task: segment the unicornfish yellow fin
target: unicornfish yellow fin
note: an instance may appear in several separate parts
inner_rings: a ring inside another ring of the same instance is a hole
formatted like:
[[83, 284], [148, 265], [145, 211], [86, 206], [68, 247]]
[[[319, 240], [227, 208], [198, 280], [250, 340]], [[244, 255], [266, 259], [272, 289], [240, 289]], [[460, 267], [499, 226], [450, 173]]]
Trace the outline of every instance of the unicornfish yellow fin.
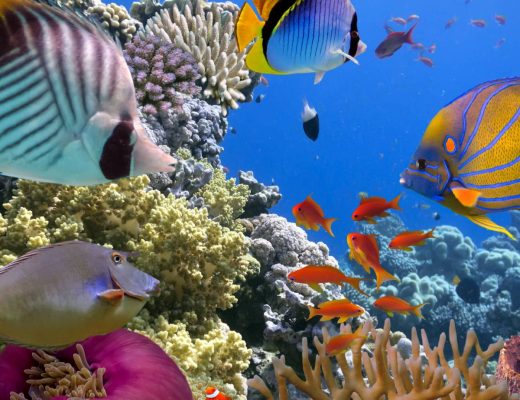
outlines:
[[486, 229], [497, 232], [502, 233], [506, 235], [513, 240], [517, 240], [507, 229], [493, 222], [490, 218], [485, 215], [469, 215], [466, 217], [474, 223]]
[[451, 186], [450, 188], [453, 194], [460, 204], [467, 208], [471, 208], [475, 207], [481, 195], [481, 192], [474, 190], [465, 188], [461, 186]]
[[235, 26], [235, 35], [238, 49], [241, 53], [261, 32], [262, 27], [264, 26], [264, 22], [259, 20], [249, 3], [245, 2], [242, 7], [238, 15]]

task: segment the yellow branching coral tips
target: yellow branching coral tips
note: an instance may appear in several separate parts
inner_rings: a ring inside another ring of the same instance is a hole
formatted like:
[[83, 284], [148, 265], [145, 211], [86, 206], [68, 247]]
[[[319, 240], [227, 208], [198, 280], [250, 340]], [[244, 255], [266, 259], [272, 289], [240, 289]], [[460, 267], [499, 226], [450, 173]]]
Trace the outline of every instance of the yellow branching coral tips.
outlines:
[[[359, 340], [351, 342], [352, 362], [347, 362], [344, 354], [340, 354], [335, 357], [343, 376], [339, 380], [334, 374], [335, 369], [326, 351], [326, 343], [329, 339], [327, 328], [323, 328], [323, 343], [315, 336], [313, 342], [318, 354], [314, 366], [310, 363], [308, 339], [302, 339], [302, 367], [304, 374], [304, 380], [290, 367], [286, 365], [284, 355], [280, 358], [274, 357], [273, 362], [279, 394], [278, 400], [289, 400], [288, 383], [294, 385], [297, 390], [315, 400], [344, 400], [348, 399], [371, 400], [383, 398], [398, 400], [436, 400], [440, 399], [475, 400], [519, 400], [519, 395], [509, 395], [508, 387], [506, 382], [497, 383], [484, 373], [487, 362], [504, 346], [502, 340], [490, 345], [486, 350], [481, 350], [476, 333], [472, 330], [468, 330], [463, 351], [459, 350], [455, 321], [451, 321], [449, 329], [449, 341], [455, 364], [450, 364], [445, 356], [446, 334], [441, 334], [437, 345], [432, 348], [425, 331], [421, 331], [421, 343], [417, 331], [414, 327], [411, 334], [412, 350], [408, 359], [404, 360], [395, 347], [390, 345], [390, 319], [386, 319], [383, 330], [377, 331], [370, 321], [365, 322], [358, 330], [360, 335], [369, 335], [374, 341], [375, 351], [368, 353], [362, 350], [363, 341]], [[275, 398], [270, 390], [260, 377], [256, 376], [248, 381], [248, 385], [259, 392], [266, 398], [271, 400]], [[353, 335], [350, 325], [341, 327], [341, 335]], [[424, 366], [421, 344], [428, 363]]]

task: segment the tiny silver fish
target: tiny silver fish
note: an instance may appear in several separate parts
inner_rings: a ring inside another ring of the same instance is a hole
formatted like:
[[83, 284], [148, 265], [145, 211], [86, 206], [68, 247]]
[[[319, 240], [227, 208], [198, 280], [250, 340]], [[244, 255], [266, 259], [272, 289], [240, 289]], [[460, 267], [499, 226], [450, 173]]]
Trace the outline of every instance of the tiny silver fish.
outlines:
[[5, 175], [45, 182], [76, 185], [94, 185], [120, 178], [154, 172], [174, 170], [175, 159], [161, 150], [147, 136], [137, 114], [137, 106], [132, 78], [121, 51], [103, 32], [88, 21], [79, 17], [69, 10], [25, 0], [0, 0], [0, 171]]
[[131, 254], [106, 248], [95, 244], [78, 241], [70, 241], [49, 246], [29, 252], [6, 266], [0, 269], [0, 337], [2, 341], [15, 343], [34, 348], [54, 349], [61, 348], [95, 335], [106, 334], [123, 326], [140, 311], [148, 299], [150, 294], [157, 289], [159, 282], [151, 276], [135, 268], [127, 259]]

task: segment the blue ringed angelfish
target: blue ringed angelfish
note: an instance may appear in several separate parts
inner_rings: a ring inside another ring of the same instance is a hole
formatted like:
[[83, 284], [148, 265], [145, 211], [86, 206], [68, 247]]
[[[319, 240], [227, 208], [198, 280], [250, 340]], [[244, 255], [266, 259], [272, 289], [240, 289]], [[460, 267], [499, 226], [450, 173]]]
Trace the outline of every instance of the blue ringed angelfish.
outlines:
[[119, 178], [147, 173], [172, 170], [176, 160], [161, 150], [149, 140], [137, 115], [137, 106], [132, 78], [121, 51], [100, 28], [59, 5], [51, 6], [25, 0], [0, 0], [0, 171], [6, 175], [46, 182], [77, 185], [88, 185], [104, 183]]
[[416, 152], [411, 163], [401, 175], [401, 184], [441, 203], [456, 212], [467, 217], [476, 224], [490, 230], [503, 233], [514, 239], [513, 235], [505, 228], [494, 223], [486, 214], [493, 212], [520, 209], [520, 78], [514, 77], [495, 80], [481, 84], [465, 93], [440, 110], [430, 123]]
[[248, 68], [259, 73], [281, 74], [316, 73], [315, 83], [320, 82], [326, 71], [334, 69], [348, 61], [359, 62], [354, 58], [366, 50], [366, 46], [360, 39], [358, 31], [358, 17], [350, 0], [253, 0], [261, 19], [258, 18], [253, 9], [247, 2], [243, 5], [236, 22], [235, 35], [239, 51], [245, 50], [252, 41], [256, 39], [246, 58]]

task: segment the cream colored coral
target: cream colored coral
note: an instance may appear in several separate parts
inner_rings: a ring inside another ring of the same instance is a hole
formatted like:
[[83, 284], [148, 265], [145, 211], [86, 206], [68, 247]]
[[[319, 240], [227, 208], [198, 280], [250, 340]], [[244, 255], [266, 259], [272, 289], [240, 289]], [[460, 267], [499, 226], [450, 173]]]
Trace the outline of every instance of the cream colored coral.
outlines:
[[[334, 374], [331, 360], [326, 354], [326, 341], [330, 338], [327, 330], [323, 329], [324, 343], [315, 337], [314, 344], [318, 353], [313, 367], [309, 360], [309, 350], [306, 337], [302, 342], [302, 361], [305, 380], [301, 379], [292, 368], [286, 365], [284, 357], [272, 359], [279, 390], [279, 400], [288, 400], [287, 383], [291, 383], [300, 391], [308, 395], [314, 400], [372, 400], [384, 398], [390, 400], [497, 400], [518, 399], [518, 395], [509, 397], [507, 384], [501, 383], [497, 384], [492, 377], [485, 375], [484, 371], [486, 362], [498, 352], [503, 345], [503, 340], [489, 346], [485, 352], [481, 349], [475, 332], [471, 330], [467, 332], [466, 340], [463, 352], [459, 351], [454, 320], [450, 322], [449, 338], [453, 353], [455, 366], [451, 367], [443, 354], [447, 336], [441, 334], [437, 347], [431, 348], [424, 330], [421, 331], [422, 343], [428, 362], [423, 368], [420, 352], [420, 343], [416, 329], [412, 329], [412, 356], [405, 362], [395, 348], [389, 344], [390, 334], [390, 320], [386, 319], [383, 331], [376, 332], [370, 321], [365, 323], [362, 329], [363, 335], [372, 335], [375, 339], [375, 349], [372, 356], [362, 350], [363, 340], [356, 340], [351, 347], [352, 355], [352, 363], [347, 362], [345, 355], [335, 356], [344, 378], [340, 384]], [[274, 399], [272, 392], [258, 376], [248, 382], [249, 386], [257, 390], [270, 400]], [[352, 333], [350, 326], [341, 326], [341, 332]], [[476, 358], [470, 366], [469, 359], [476, 352]], [[322, 379], [326, 384], [328, 391], [322, 389]], [[466, 383], [464, 389], [462, 377]]]
[[137, 30], [136, 21], [131, 18], [125, 7], [114, 3], [111, 3], [107, 5], [99, 1], [98, 3], [88, 8], [87, 13], [95, 15], [102, 21], [101, 23], [102, 27], [109, 32], [112, 31], [118, 34], [121, 39], [126, 41], [132, 39]]
[[[245, 101], [247, 97], [241, 92], [252, 84], [248, 70], [245, 65], [245, 51], [239, 53], [233, 35], [235, 18], [239, 8], [229, 3], [224, 4], [225, 9], [217, 3], [211, 3], [206, 6], [199, 0], [194, 0], [192, 8], [187, 4], [182, 12], [175, 3], [171, 11], [163, 10], [147, 22], [146, 33], [161, 36], [166, 40], [175, 44], [193, 55], [197, 62], [202, 76], [202, 81], [204, 89], [203, 93], [206, 98], [212, 98], [222, 106], [223, 114], [227, 115], [227, 108], [238, 109], [238, 102]], [[232, 14], [228, 9], [233, 9]]]

